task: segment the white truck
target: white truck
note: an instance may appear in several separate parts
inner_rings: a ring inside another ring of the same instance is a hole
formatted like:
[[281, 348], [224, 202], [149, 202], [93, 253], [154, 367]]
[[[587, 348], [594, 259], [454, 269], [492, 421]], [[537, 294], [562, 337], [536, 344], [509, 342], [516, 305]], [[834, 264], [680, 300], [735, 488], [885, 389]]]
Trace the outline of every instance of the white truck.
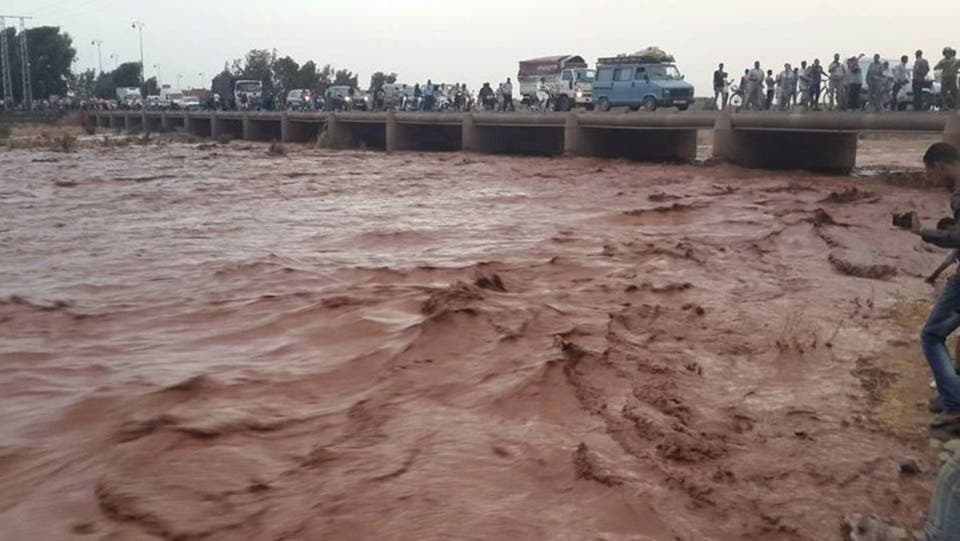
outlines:
[[199, 99], [194, 96], [187, 96], [180, 90], [174, 89], [169, 85], [163, 85], [160, 89], [158, 99], [154, 103], [160, 108], [169, 108], [179, 110], [195, 110], [200, 108], [200, 104]]
[[142, 98], [140, 89], [137, 87], [119, 87], [115, 89], [118, 103], [121, 108], [136, 108], [142, 106]]
[[234, 87], [234, 98], [237, 109], [257, 109], [261, 106], [262, 102], [263, 82], [256, 80], [236, 80]]
[[550, 98], [550, 103], [553, 109], [559, 111], [568, 111], [574, 107], [593, 108], [592, 86], [596, 73], [580, 55], [560, 55], [520, 61], [518, 79], [522, 99], [525, 104], [539, 103], [538, 90], [542, 79]]

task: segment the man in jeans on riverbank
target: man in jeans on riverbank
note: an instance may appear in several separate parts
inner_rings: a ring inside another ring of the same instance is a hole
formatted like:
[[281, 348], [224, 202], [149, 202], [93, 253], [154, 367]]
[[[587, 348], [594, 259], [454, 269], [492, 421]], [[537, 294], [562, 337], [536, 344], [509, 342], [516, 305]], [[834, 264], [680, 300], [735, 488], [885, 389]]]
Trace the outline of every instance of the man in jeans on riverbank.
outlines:
[[[960, 378], [957, 374], [954, 361], [946, 345], [946, 338], [960, 327], [960, 272], [948, 282], [922, 330], [921, 337], [922, 349], [932, 371], [943, 410], [930, 426], [937, 428], [960, 423]], [[951, 230], [922, 230], [915, 215], [904, 215], [907, 223], [897, 222], [902, 227], [906, 227], [918, 235], [926, 242], [943, 248], [960, 249], [960, 193], [960, 151], [948, 143], [936, 143], [929, 148], [923, 159], [928, 179], [938, 186], [950, 186], [952, 191], [951, 203], [954, 225]]]

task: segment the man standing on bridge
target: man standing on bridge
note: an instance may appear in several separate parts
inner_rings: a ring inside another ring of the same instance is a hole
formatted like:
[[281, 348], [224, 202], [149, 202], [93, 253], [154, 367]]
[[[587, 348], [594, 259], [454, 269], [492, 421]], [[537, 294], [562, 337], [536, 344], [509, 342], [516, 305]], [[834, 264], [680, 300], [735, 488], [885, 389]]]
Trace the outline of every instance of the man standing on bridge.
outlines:
[[749, 110], [763, 110], [763, 104], [762, 89], [764, 78], [764, 74], [759, 61], [755, 61], [753, 69], [749, 70], [747, 77], [747, 93], [746, 108]]
[[727, 74], [724, 70], [724, 64], [720, 62], [718, 70], [715, 71], [713, 75], [713, 85], [715, 93], [714, 104], [716, 105], [718, 98], [722, 97], [722, 104], [720, 105], [720, 109], [726, 109], [728, 98], [728, 94], [726, 87]]
[[813, 65], [808, 69], [809, 77], [809, 87], [808, 91], [810, 95], [810, 102], [808, 106], [819, 111], [820, 106], [819, 105], [824, 74], [823, 68], [819, 59], [815, 59]]
[[513, 86], [510, 78], [508, 77], [505, 83], [501, 85], [501, 91], [503, 99], [503, 110], [505, 113], [509, 107], [509, 111], [515, 111], [513, 100]]
[[908, 67], [907, 65], [909, 60], [908, 55], [903, 55], [900, 60], [900, 63], [893, 68], [893, 81], [894, 83], [892, 100], [890, 106], [892, 111], [895, 111], [899, 109], [899, 93], [910, 81]]
[[957, 108], [958, 85], [958, 69], [960, 69], [960, 62], [957, 58], [957, 52], [953, 49], [948, 47], [943, 50], [944, 58], [935, 66], [934, 70], [942, 70], [941, 81], [941, 94], [944, 110], [953, 110]]
[[846, 74], [846, 67], [842, 61], [839, 52], [834, 57], [834, 59], [828, 68], [829, 76], [829, 86], [828, 90], [830, 105], [831, 109], [839, 108], [841, 109], [845, 108], [844, 82]]
[[867, 79], [869, 102], [870, 109], [874, 112], [880, 112], [882, 109], [882, 98], [885, 79], [883, 63], [879, 54], [875, 54], [867, 72]]
[[923, 50], [916, 50], [916, 60], [914, 64], [912, 81], [913, 91], [913, 107], [914, 111], [919, 111], [923, 109], [923, 91], [926, 85], [926, 78], [930, 70], [929, 62], [923, 56]]

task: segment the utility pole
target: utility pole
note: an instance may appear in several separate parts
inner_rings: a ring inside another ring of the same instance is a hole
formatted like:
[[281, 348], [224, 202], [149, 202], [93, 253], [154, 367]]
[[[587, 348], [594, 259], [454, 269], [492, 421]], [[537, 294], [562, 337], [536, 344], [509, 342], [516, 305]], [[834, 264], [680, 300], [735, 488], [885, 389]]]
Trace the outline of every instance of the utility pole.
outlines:
[[2, 74], [3, 106], [4, 110], [8, 110], [13, 102], [11, 72], [11, 64], [10, 66], [5, 18], [0, 15], [0, 57], [0, 70]]
[[29, 55], [27, 46], [26, 25], [25, 21], [33, 18], [28, 16], [8, 15], [0, 15], [0, 56], [2, 54], [4, 102], [4, 108], [7, 109], [13, 100], [10, 63], [9, 58], [9, 45], [6, 38], [5, 18], [19, 19], [20, 43], [20, 56], [22, 72], [23, 98], [22, 102], [28, 110], [32, 108], [32, 87], [30, 73]]
[[182, 74], [177, 73], [179, 74], [176, 75], [177, 81], [177, 91], [182, 90], [181, 84]]
[[109, 57], [111, 59], [115, 62], [115, 71], [118, 67], [119, 63], [119, 55], [117, 54], [110, 54]]
[[96, 45], [98, 52], [98, 59], [99, 71], [102, 75], [103, 72], [102, 61], [102, 53], [101, 48], [103, 41], [95, 39], [91, 43], [91, 45]]
[[139, 21], [134, 21], [132, 24], [132, 28], [139, 30], [140, 58], [140, 71], [141, 87], [144, 87], [145, 83], [145, 77], [144, 72], [145, 68], [144, 64], [143, 43], [143, 31], [144, 23]]
[[32, 85], [30, 73], [30, 66], [26, 28], [25, 21], [26, 17], [20, 17], [21, 58], [21, 62], [23, 78], [23, 102], [26, 110], [32, 110]]
[[205, 76], [204, 72], [200, 72], [199, 75], [200, 80], [200, 84], [199, 88], [203, 89], [204, 87], [205, 89]]

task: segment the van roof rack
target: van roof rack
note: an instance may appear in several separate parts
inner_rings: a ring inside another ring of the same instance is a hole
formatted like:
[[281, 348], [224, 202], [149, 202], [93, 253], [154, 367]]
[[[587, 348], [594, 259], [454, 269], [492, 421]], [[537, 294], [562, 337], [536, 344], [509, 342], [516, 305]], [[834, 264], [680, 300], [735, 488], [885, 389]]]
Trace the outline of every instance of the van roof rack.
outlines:
[[603, 57], [598, 59], [597, 64], [635, 64], [640, 63], [644, 64], [665, 63], [672, 63], [676, 60], [671, 56], [663, 57], [659, 57], [632, 55], [621, 55], [623, 56], [609, 57]]

